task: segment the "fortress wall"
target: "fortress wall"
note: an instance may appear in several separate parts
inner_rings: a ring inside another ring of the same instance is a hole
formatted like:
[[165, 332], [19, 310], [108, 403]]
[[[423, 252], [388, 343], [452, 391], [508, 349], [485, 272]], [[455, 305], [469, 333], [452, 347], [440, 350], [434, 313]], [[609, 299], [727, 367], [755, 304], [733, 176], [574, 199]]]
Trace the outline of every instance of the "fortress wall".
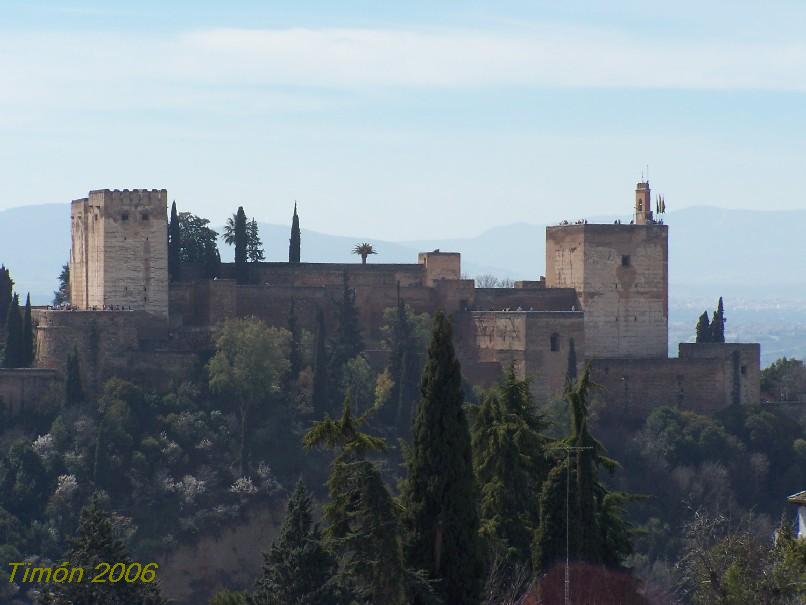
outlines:
[[23, 369], [0, 369], [0, 403], [4, 408], [4, 413], [14, 417], [22, 414], [39, 400], [44, 397], [58, 384], [59, 378], [58, 373], [54, 370], [35, 368], [27, 368]]
[[126, 355], [140, 350], [143, 339], [164, 338], [167, 327], [166, 321], [144, 311], [67, 311], [37, 310], [33, 316], [36, 323], [37, 367], [51, 369], [63, 375], [68, 354], [75, 348], [78, 354], [83, 383], [91, 389], [97, 388], [103, 378], [110, 376], [119, 360], [126, 359]]
[[604, 403], [608, 411], [629, 418], [644, 418], [656, 407], [665, 405], [705, 413], [712, 413], [730, 404], [730, 382], [724, 362], [718, 359], [627, 359], [592, 359], [592, 380], [601, 388], [596, 389], [593, 396]]
[[[498, 369], [498, 377], [513, 362], [519, 378], [530, 378], [532, 392], [538, 401], [545, 401], [562, 392], [567, 372], [570, 340], [574, 339], [580, 370], [585, 348], [583, 314], [579, 312], [482, 312], [458, 313], [455, 318], [457, 350], [460, 356], [465, 377], [473, 383], [488, 384], [493, 363]], [[556, 349], [552, 351], [552, 336]]]
[[760, 385], [761, 374], [760, 351], [760, 343], [679, 343], [679, 357], [683, 359], [697, 360], [702, 359], [718, 359], [722, 362], [730, 384], [726, 384], [731, 402], [746, 405], [754, 405], [759, 403], [761, 398]]
[[424, 267], [425, 273], [424, 285], [428, 286], [432, 286], [437, 282], [443, 280], [448, 280], [455, 281], [460, 279], [461, 275], [461, 257], [459, 253], [449, 252], [441, 252], [436, 250], [432, 252], [421, 252], [418, 256], [418, 263]]
[[[562, 394], [565, 384], [568, 371], [569, 349], [573, 338], [577, 361], [577, 372], [581, 371], [584, 364], [584, 353], [586, 349], [584, 320], [582, 312], [542, 312], [527, 314], [526, 374], [532, 382], [531, 387], [533, 393], [538, 401], [546, 401]], [[556, 344], [556, 350], [552, 350], [552, 336]]]
[[[294, 264], [279, 262], [263, 262], [250, 264], [250, 276], [252, 282], [259, 285], [306, 286], [342, 286], [345, 272], [351, 287], [365, 286], [370, 287], [386, 285], [396, 285], [399, 281], [402, 287], [418, 286], [423, 284], [425, 273], [424, 266], [417, 264], [378, 264], [372, 263], [364, 265], [360, 263], [304, 263]], [[235, 263], [221, 263], [219, 277], [223, 279], [235, 279]], [[188, 270], [188, 275], [195, 272]]]
[[532, 308], [536, 311], [569, 311], [574, 307], [579, 311], [581, 307], [574, 290], [569, 288], [475, 288], [472, 300], [473, 309], [481, 311], [486, 310], [501, 310], [505, 308], [516, 309], [520, 306], [524, 311]]
[[653, 357], [663, 358], [667, 356], [668, 338], [668, 227], [657, 224], [641, 225], [572, 225], [547, 228], [547, 246], [546, 250], [547, 280], [549, 286], [572, 286], [577, 288], [582, 308], [585, 312], [587, 355], [592, 358]]

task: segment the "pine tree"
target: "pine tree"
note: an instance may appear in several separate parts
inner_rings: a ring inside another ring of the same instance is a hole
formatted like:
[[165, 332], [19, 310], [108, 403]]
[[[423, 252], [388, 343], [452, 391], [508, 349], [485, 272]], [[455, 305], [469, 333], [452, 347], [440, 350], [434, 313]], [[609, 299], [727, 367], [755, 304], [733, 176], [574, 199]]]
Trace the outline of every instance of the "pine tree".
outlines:
[[314, 358], [314, 367], [312, 401], [313, 414], [315, 418], [320, 419], [324, 417], [331, 409], [330, 402], [330, 391], [328, 369], [328, 356], [326, 344], [326, 330], [323, 312], [319, 308], [317, 311], [317, 325]]
[[303, 368], [302, 367], [303, 362], [302, 355], [302, 335], [295, 309], [295, 300], [293, 297], [291, 300], [288, 318], [288, 330], [290, 334], [289, 359], [289, 375], [291, 383], [295, 382]]
[[9, 308], [12, 302], [14, 281], [11, 279], [9, 269], [2, 265], [0, 265], [0, 320], [4, 321], [7, 317]]
[[64, 263], [58, 277], [59, 283], [59, 288], [54, 293], [52, 304], [56, 306], [68, 303], [70, 302], [70, 274], [69, 263]]
[[575, 342], [574, 338], [569, 338], [569, 345], [566, 380], [568, 384], [573, 384], [577, 379], [577, 357], [575, 347]]
[[481, 495], [480, 507], [481, 533], [488, 546], [488, 558], [500, 557], [508, 568], [518, 564], [528, 564], [530, 560], [532, 538], [539, 524], [539, 509], [536, 497], [547, 475], [546, 450], [546, 439], [542, 434], [548, 424], [536, 412], [527, 381], [519, 381], [515, 375], [514, 366], [510, 366], [501, 384], [486, 395], [476, 412], [471, 432], [474, 467]]
[[[87, 575], [92, 574], [98, 564], [104, 562], [109, 564], [122, 563], [126, 565], [132, 562], [128, 550], [123, 542], [116, 536], [109, 514], [101, 509], [97, 497], [81, 511], [79, 526], [75, 535], [70, 541], [70, 548], [60, 561], [68, 561], [71, 568], [82, 567]], [[85, 576], [82, 582], [49, 583], [44, 585], [44, 602], [54, 605], [129, 605], [136, 603], [140, 605], [163, 605], [167, 602], [160, 596], [157, 580], [152, 583], [139, 582], [93, 583], [90, 577]]]
[[403, 484], [401, 499], [405, 534], [406, 564], [413, 569], [422, 569], [439, 581], [438, 590], [445, 603], [471, 605], [479, 604], [483, 566], [477, 506], [477, 492], [473, 473], [470, 436], [464, 411], [461, 370], [454, 351], [451, 324], [443, 312], [438, 312], [434, 319], [432, 336], [421, 384], [421, 400], [414, 419], [413, 444], [407, 456], [408, 475]]
[[297, 204], [295, 202], [292, 220], [291, 235], [289, 242], [289, 263], [301, 263], [301, 235], [299, 222], [299, 218], [297, 212]]
[[181, 229], [175, 201], [173, 201], [171, 206], [170, 219], [168, 230], [168, 262], [169, 276], [171, 281], [177, 281], [180, 275], [181, 249]]
[[8, 308], [6, 320], [6, 339], [4, 357], [4, 367], [9, 368], [18, 368], [23, 366], [24, 358], [23, 328], [19, 305], [19, 296], [15, 293]]
[[707, 311], [704, 311], [702, 315], [699, 317], [696, 329], [696, 343], [704, 343], [712, 341], [712, 331]]
[[363, 351], [364, 347], [361, 331], [358, 310], [355, 303], [355, 291], [349, 287], [347, 273], [343, 272], [343, 288], [342, 299], [337, 308], [338, 331], [334, 337], [331, 346], [331, 353], [329, 375], [330, 383], [336, 392], [331, 399], [337, 402], [343, 400], [344, 394], [341, 390], [344, 368], [345, 364]]
[[84, 401], [84, 395], [81, 378], [77, 348], [74, 347], [73, 351], [69, 353], [66, 360], [65, 379], [65, 406], [69, 407], [77, 405]]
[[34, 360], [34, 335], [33, 328], [32, 311], [30, 299], [30, 294], [27, 294], [22, 323], [22, 367], [31, 367]]
[[257, 221], [253, 218], [247, 225], [247, 257], [250, 262], [258, 262], [266, 260], [262, 242], [259, 235], [259, 229]]
[[624, 503], [637, 498], [621, 492], [609, 492], [599, 479], [598, 474], [600, 467], [614, 473], [618, 464], [608, 457], [602, 444], [590, 434], [588, 423], [588, 401], [590, 387], [590, 367], [585, 372], [575, 386], [565, 391], [570, 413], [570, 434], [557, 445], [558, 458], [543, 486], [540, 496], [540, 524], [532, 549], [533, 565], [537, 573], [544, 573], [568, 555], [570, 560], [617, 566], [632, 551], [629, 536], [630, 525], [624, 520]]
[[711, 342], [721, 343], [725, 343], [725, 332], [724, 327], [725, 321], [723, 302], [722, 296], [721, 298], [720, 296], [717, 309], [713, 315], [713, 319], [711, 323]]
[[382, 451], [385, 447], [384, 440], [359, 431], [363, 418], [353, 419], [348, 395], [343, 404], [342, 417], [337, 420], [328, 418], [315, 424], [304, 436], [305, 447], [324, 447], [338, 452], [330, 467], [330, 474], [327, 484], [331, 501], [324, 508], [324, 518], [328, 525], [324, 532], [325, 540], [340, 562], [339, 578], [342, 585], [362, 604], [387, 603], [391, 605], [406, 605], [406, 572], [403, 564], [398, 521], [395, 514], [393, 501], [375, 465], [365, 458], [367, 453]]
[[312, 502], [301, 479], [300, 479], [289, 501], [287, 510], [278, 537], [264, 555], [263, 573], [256, 583], [255, 592], [247, 598], [249, 605], [286, 605], [292, 603], [302, 605], [331, 605], [336, 602], [333, 578], [336, 570], [335, 562], [323, 546], [319, 526], [313, 523]]

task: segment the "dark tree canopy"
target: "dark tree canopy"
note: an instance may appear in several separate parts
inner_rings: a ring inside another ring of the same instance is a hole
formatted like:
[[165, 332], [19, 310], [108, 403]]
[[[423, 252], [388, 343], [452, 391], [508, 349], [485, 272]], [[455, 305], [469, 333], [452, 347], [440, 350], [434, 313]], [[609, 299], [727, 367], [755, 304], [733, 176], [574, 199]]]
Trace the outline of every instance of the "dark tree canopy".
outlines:
[[7, 368], [16, 368], [23, 367], [24, 361], [25, 349], [23, 339], [23, 331], [22, 318], [19, 305], [19, 297], [17, 293], [13, 294], [11, 303], [8, 308], [6, 319], [6, 338], [3, 365]]
[[337, 312], [338, 330], [332, 340], [330, 350], [330, 383], [334, 391], [331, 397], [331, 402], [335, 402], [334, 407], [344, 398], [344, 393], [336, 389], [341, 389], [344, 368], [348, 361], [362, 353], [364, 346], [362, 337], [358, 310], [355, 301], [355, 290], [349, 287], [347, 273], [343, 272], [343, 281], [342, 299], [337, 305], [336, 314]]
[[34, 336], [33, 329], [32, 310], [30, 298], [30, 294], [27, 293], [22, 322], [21, 367], [31, 367], [34, 360]]
[[439, 581], [437, 588], [445, 603], [476, 605], [480, 600], [483, 566], [477, 506], [477, 494], [472, 465], [471, 440], [464, 411], [461, 370], [454, 351], [451, 325], [444, 313], [438, 312], [434, 319], [432, 338], [421, 384], [421, 400], [414, 419], [413, 441], [407, 462], [408, 475], [403, 484], [401, 499], [405, 537], [405, 551], [408, 568], [424, 570]]
[[314, 418], [320, 419], [332, 410], [330, 403], [331, 399], [329, 373], [329, 360], [327, 348], [327, 336], [324, 315], [321, 309], [318, 309], [316, 318], [317, 324], [313, 364], [313, 382], [312, 405]]
[[700, 343], [711, 342], [712, 335], [711, 330], [711, 325], [707, 311], [704, 311], [698, 320], [696, 328], [696, 343]]
[[210, 221], [187, 212], [181, 212], [178, 217], [180, 229], [181, 244], [180, 253], [180, 262], [197, 264], [201, 265], [206, 277], [214, 277], [218, 275], [220, 264], [220, 256], [217, 245], [218, 233], [209, 227]]
[[289, 242], [289, 263], [301, 263], [301, 234], [296, 202], [295, 202], [292, 220], [291, 235]]
[[711, 342], [720, 343], [725, 343], [725, 327], [724, 327], [726, 319], [724, 314], [723, 299], [724, 298], [720, 297], [718, 303], [717, 309], [714, 313], [710, 328], [712, 333]]
[[247, 218], [243, 207], [239, 206], [236, 213], [228, 219], [224, 229], [224, 241], [229, 245], [233, 245], [235, 249], [235, 253], [234, 257], [235, 265], [236, 279], [239, 284], [243, 284], [248, 282], [248, 268], [246, 265], [248, 258], [249, 234]]
[[84, 401], [84, 393], [82, 385], [78, 355], [77, 349], [74, 347], [72, 351], [67, 355], [65, 373], [65, 406], [76, 406]]
[[169, 276], [172, 281], [176, 281], [179, 277], [180, 273], [181, 253], [182, 244], [181, 237], [181, 228], [175, 200], [173, 201], [171, 207], [170, 217], [168, 229], [168, 262]]
[[59, 283], [59, 288], [54, 293], [52, 304], [55, 306], [70, 303], [70, 278], [69, 263], [64, 263], [58, 277]]
[[286, 605], [292, 603], [302, 605], [331, 605], [337, 602], [333, 578], [336, 571], [335, 561], [323, 546], [319, 528], [313, 521], [312, 502], [300, 478], [289, 501], [287, 511], [277, 538], [265, 554], [262, 575], [256, 582], [255, 591], [248, 598], [249, 605]]
[[249, 262], [259, 262], [265, 260], [265, 254], [262, 242], [259, 235], [259, 229], [258, 224], [255, 218], [252, 218], [247, 225], [247, 258]]
[[0, 265], [0, 321], [5, 321], [7, 317], [9, 307], [12, 302], [14, 281], [11, 279], [9, 269], [2, 265]]

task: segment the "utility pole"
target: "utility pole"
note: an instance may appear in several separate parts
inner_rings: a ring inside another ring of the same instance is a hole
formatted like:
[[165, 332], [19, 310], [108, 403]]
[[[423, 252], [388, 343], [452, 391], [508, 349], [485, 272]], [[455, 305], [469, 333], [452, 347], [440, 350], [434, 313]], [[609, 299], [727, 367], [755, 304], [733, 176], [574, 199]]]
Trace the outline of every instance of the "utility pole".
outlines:
[[566, 501], [565, 505], [566, 511], [566, 558], [564, 574], [564, 605], [570, 605], [570, 468], [571, 452], [578, 452], [595, 449], [591, 446], [572, 446], [562, 445], [549, 449], [558, 449], [565, 450], [566, 454]]

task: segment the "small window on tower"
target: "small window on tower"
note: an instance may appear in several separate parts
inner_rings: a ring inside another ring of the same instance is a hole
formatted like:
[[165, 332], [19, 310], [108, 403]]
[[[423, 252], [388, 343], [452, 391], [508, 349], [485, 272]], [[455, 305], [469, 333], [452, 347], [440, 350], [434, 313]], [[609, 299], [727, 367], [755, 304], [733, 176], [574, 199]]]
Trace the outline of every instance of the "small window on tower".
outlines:
[[629, 255], [622, 255], [621, 262], [621, 263], [623, 267], [627, 267], [631, 266], [631, 259]]
[[553, 333], [550, 338], [550, 352], [556, 352], [560, 350], [559, 337], [558, 333]]
[[144, 222], [145, 221], [149, 220], [149, 214], [146, 212], [145, 212], [141, 214], [141, 218]]
[[127, 221], [129, 219], [129, 215], [128, 212], [123, 212], [121, 216], [121, 218], [123, 221]]
[[639, 200], [637, 206], [638, 211], [642, 211], [643, 209], [643, 204], [641, 200]]

